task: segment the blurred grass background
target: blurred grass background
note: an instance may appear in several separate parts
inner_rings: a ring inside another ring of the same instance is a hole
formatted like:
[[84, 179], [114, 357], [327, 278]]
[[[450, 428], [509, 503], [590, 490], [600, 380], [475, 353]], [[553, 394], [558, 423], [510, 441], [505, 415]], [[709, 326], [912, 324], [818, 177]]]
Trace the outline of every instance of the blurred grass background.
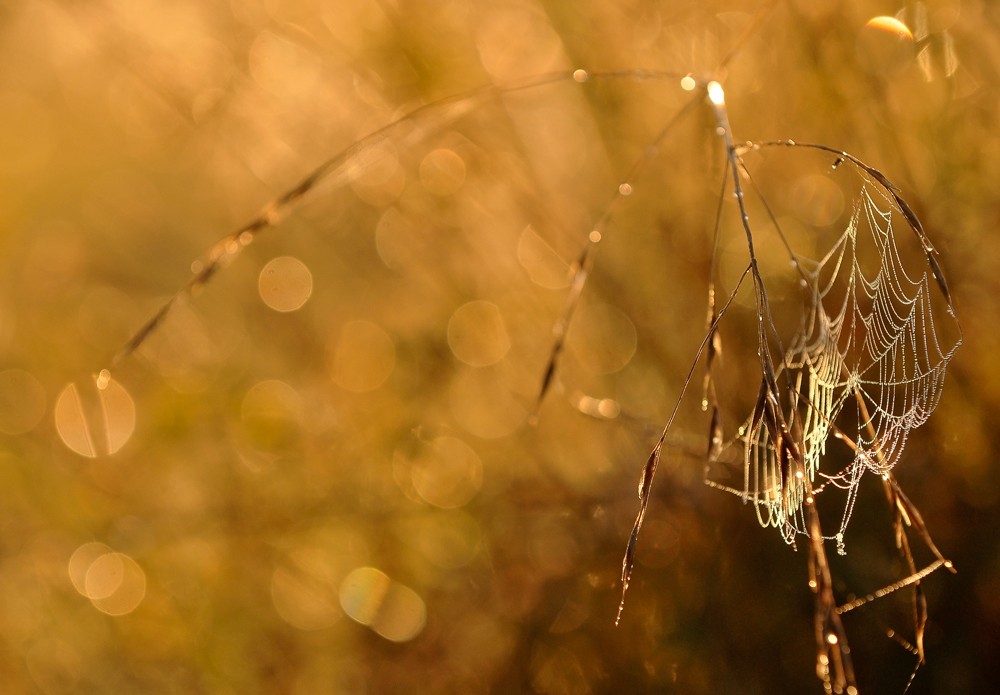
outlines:
[[[736, 499], [703, 486], [702, 464], [682, 451], [703, 451], [707, 423], [693, 391], [680, 417], [677, 449], [661, 466], [622, 625], [613, 628], [622, 551], [636, 511], [635, 487], [643, 461], [665, 420], [705, 328], [705, 287], [723, 154], [710, 108], [699, 103], [662, 144], [606, 229], [554, 389], [533, 428], [527, 423], [568, 288], [567, 270], [632, 164], [691, 95], [672, 80], [568, 80], [495, 99], [414, 143], [386, 143], [379, 163], [341, 188], [320, 191], [246, 250], [113, 375], [115, 400], [102, 416], [92, 380], [130, 333], [190, 277], [192, 261], [329, 156], [421, 104], [491, 83], [508, 83], [558, 70], [643, 68], [709, 77], [758, 7], [749, 2], [494, 2], [381, 0], [197, 2], [4, 0], [0, 2], [0, 432], [0, 692], [136, 693], [818, 692], [805, 552], [794, 552]], [[913, 205], [939, 250], [966, 333], [937, 412], [913, 437], [896, 475], [959, 573], [928, 578], [927, 658], [912, 693], [990, 692], [1000, 686], [1000, 568], [997, 445], [1000, 399], [998, 274], [1000, 15], [992, 4], [970, 0], [912, 2], [778, 1], [730, 65], [723, 82], [737, 140], [791, 138], [843, 148], [883, 171]], [[881, 489], [865, 485], [835, 573], [839, 595], [869, 592], [902, 577]], [[902, 692], [915, 659], [884, 634], [888, 625], [907, 635], [908, 599], [902, 595], [845, 618], [863, 692]], [[723, 423], [731, 437], [756, 395], [751, 313], [741, 299], [725, 337], [720, 385], [729, 400]], [[826, 172], [830, 161], [775, 152], [747, 161], [792, 178]], [[898, 14], [919, 40], [899, 43], [864, 28], [871, 17]], [[745, 263], [743, 241], [734, 233], [722, 253], [722, 281], [729, 289]], [[113, 442], [93, 441], [96, 458], [76, 454], [106, 421]]]

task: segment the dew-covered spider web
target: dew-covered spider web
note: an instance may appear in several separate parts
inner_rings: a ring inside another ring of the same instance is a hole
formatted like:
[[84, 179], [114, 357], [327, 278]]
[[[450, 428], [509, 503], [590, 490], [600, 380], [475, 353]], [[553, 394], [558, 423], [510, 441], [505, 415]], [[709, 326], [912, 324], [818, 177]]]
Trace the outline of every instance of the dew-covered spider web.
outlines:
[[[926, 422], [940, 400], [946, 369], [962, 340], [938, 266], [930, 261], [933, 251], [919, 227], [913, 227], [894, 190], [876, 181], [867, 170], [851, 163], [859, 179], [848, 221], [832, 245], [817, 259], [798, 254], [776, 226], [791, 256], [803, 293], [801, 320], [775, 367], [778, 387], [787, 391], [786, 418], [794, 440], [801, 443], [801, 462], [782, 453], [780, 443], [773, 440], [772, 427], [755, 426], [751, 415], [739, 430], [734, 444], [743, 450], [744, 485], [742, 490], [709, 481], [753, 504], [761, 525], [778, 527], [788, 543], [810, 532], [803, 507], [805, 499], [830, 487], [847, 491], [839, 528], [826, 539], [836, 539], [839, 552], [844, 553], [844, 533], [852, 516], [861, 479], [869, 471], [886, 479], [901, 457], [911, 432]], [[835, 471], [827, 470], [828, 451], [834, 439], [846, 443], [850, 456], [847, 465]]]
[[[807, 538], [809, 585], [815, 596], [816, 669], [826, 692], [857, 694], [852, 662], [841, 615], [905, 587], [912, 586], [915, 644], [908, 648], [924, 662], [923, 636], [928, 610], [920, 581], [941, 566], [953, 569], [934, 544], [919, 512], [900, 488], [893, 475], [911, 432], [925, 423], [940, 401], [947, 366], [961, 343], [961, 331], [935, 250], [914, 211], [884, 174], [851, 155], [824, 145], [781, 141], [735, 146], [721, 85], [712, 81], [706, 88], [726, 150], [725, 176], [718, 206], [708, 297], [708, 327], [669, 419], [642, 470], [638, 489], [639, 509], [622, 564], [622, 600], [617, 617], [620, 621], [655, 472], [688, 386], [703, 355], [706, 367], [702, 408], [711, 412], [704, 482], [753, 504], [761, 525], [777, 527], [788, 544]], [[910, 574], [873, 593], [838, 606], [824, 542], [835, 539], [839, 553], [845, 554], [845, 535], [866, 470], [879, 475], [892, 510], [896, 543]], [[772, 192], [795, 208], [799, 195], [784, 166], [771, 169], [779, 179], [766, 196], [754, 180], [743, 156], [775, 147], [833, 154], [830, 173], [844, 174], [843, 187], [823, 176], [810, 176], [838, 198], [850, 200], [846, 211], [811, 219], [795, 238], [787, 233], [767, 199]], [[721, 345], [719, 326], [746, 284], [752, 286], [760, 385], [752, 412], [727, 445], [714, 368]], [[731, 185], [749, 260], [721, 308], [716, 303], [716, 283], [725, 199]], [[816, 499], [826, 490], [840, 490], [846, 498], [835, 533], [823, 532]], [[918, 571], [904, 527], [918, 532], [937, 560]], [[742, 462], [743, 488], [713, 478], [713, 468]], [[781, 264], [761, 262], [778, 250], [797, 283], [783, 282]], [[760, 207], [751, 214], [745, 193], [752, 190]], [[769, 225], [777, 239], [763, 239]]]

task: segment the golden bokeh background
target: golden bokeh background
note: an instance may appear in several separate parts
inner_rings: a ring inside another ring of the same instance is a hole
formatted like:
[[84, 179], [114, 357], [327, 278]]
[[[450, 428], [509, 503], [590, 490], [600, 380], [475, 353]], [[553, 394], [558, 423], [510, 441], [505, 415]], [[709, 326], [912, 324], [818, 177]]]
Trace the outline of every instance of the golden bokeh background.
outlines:
[[[795, 552], [738, 500], [702, 485], [706, 431], [698, 372], [657, 479], [622, 624], [614, 628], [622, 554], [636, 511], [635, 486], [645, 458], [671, 409], [704, 331], [706, 287], [723, 152], [710, 106], [694, 80], [720, 79], [737, 140], [792, 138], [849, 150], [900, 186], [937, 246], [965, 332], [935, 416], [912, 436], [896, 475], [959, 573], [928, 577], [927, 655], [911, 693], [991, 692], [1000, 686], [994, 663], [1000, 650], [1000, 397], [1000, 216], [1000, 11], [983, 0], [930, 0], [896, 5], [858, 0], [780, 0], [758, 17], [755, 2], [488, 0], [235, 0], [214, 3], [150, 0], [0, 0], [0, 691], [7, 693], [381, 693], [818, 692], [805, 548]], [[103, 373], [127, 338], [202, 267], [203, 253], [330, 157], [421, 105], [491, 84], [510, 86], [555, 71], [565, 78], [529, 89], [481, 95], [445, 118], [415, 121], [361, 152], [368, 163], [310, 193], [280, 224], [261, 233], [196, 296], [185, 297], [137, 353]], [[828, 176], [831, 157], [776, 150], [746, 155], [794, 240], [814, 258], [825, 252], [820, 238], [849, 216], [853, 195]], [[834, 573], [839, 597], [866, 593], [904, 577], [882, 492], [865, 484]], [[902, 692], [916, 662], [886, 631], [909, 635], [909, 600], [900, 594], [845, 618], [862, 692]], [[724, 334], [719, 379], [727, 437], [733, 436], [756, 395], [753, 301], [740, 294]], [[601, 241], [552, 389], [531, 425], [538, 390], [576, 261], [589, 239]], [[729, 196], [718, 273], [728, 292], [747, 261]], [[787, 265], [762, 254], [762, 273], [775, 279], [779, 309]], [[669, 73], [668, 77], [600, 77], [599, 71], [636, 69]], [[665, 124], [694, 99], [667, 137], [651, 147]], [[591, 231], [619, 192], [613, 213], [595, 239]], [[751, 26], [723, 73], [714, 71]]]

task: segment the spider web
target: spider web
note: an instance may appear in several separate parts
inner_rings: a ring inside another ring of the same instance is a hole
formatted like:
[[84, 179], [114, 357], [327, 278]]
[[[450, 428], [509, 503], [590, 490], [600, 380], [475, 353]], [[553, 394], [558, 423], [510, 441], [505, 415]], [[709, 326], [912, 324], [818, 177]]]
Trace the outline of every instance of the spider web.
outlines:
[[[860, 482], [866, 470], [887, 478], [902, 455], [910, 432], [925, 423], [940, 400], [946, 369], [962, 340], [945, 349], [935, 315], [941, 302], [932, 296], [931, 279], [940, 277], [922, 230], [914, 226], [926, 252], [916, 273], [905, 261], [894, 232], [893, 219], [911, 220], [891, 188], [878, 184], [866, 170], [856, 166], [861, 182], [847, 226], [824, 256], [814, 261], [791, 252], [806, 297], [799, 328], [790, 341], [778, 369], [778, 379], [788, 390], [787, 419], [802, 444], [802, 463], [783, 457], [765, 427], [754, 428], [750, 416], [736, 436], [744, 451], [744, 485], [742, 490], [712, 483], [754, 504], [760, 524], [779, 528], [787, 543], [809, 533], [803, 506], [807, 496], [819, 494], [829, 485], [847, 492], [839, 530], [827, 539], [836, 539], [839, 553], [844, 553], [844, 533], [852, 515]], [[847, 442], [854, 456], [847, 466], [832, 474], [821, 471], [831, 436]], [[955, 320], [949, 302], [946, 312]]]

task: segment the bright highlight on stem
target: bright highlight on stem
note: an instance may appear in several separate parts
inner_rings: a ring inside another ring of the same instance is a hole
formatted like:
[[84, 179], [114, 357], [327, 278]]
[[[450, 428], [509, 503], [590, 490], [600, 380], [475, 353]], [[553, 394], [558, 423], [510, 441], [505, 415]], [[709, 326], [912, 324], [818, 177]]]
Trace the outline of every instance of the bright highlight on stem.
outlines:
[[708, 95], [713, 104], [718, 105], [722, 105], [725, 101], [723, 88], [717, 81], [711, 81], [708, 86]]

